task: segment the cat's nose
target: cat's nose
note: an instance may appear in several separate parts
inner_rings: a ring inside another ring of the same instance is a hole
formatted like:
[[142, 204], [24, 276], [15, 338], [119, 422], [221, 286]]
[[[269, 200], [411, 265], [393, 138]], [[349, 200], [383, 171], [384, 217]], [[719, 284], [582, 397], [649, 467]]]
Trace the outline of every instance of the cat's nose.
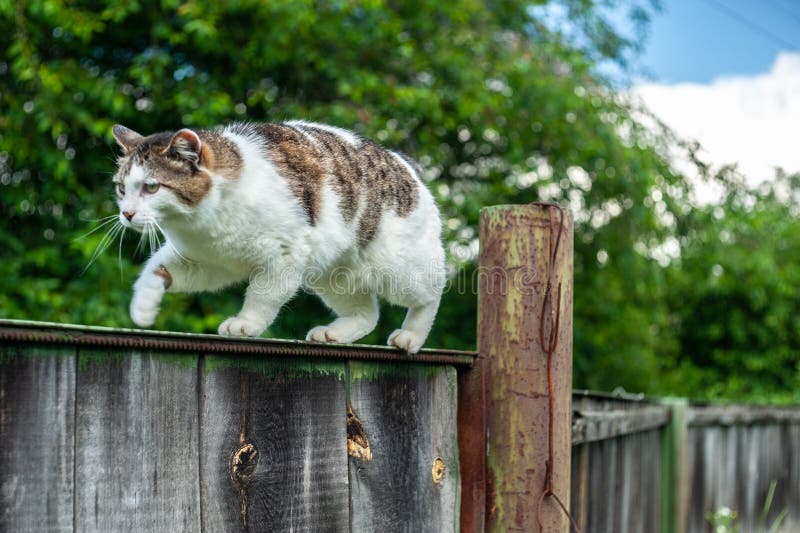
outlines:
[[135, 214], [135, 212], [129, 211], [123, 211], [122, 215], [123, 214], [127, 220], [131, 221]]

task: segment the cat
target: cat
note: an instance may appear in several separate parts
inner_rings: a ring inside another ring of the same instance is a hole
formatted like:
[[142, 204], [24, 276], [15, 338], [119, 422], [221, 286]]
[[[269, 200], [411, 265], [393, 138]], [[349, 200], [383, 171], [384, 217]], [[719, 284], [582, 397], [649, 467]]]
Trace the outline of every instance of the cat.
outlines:
[[307, 341], [351, 343], [369, 334], [377, 325], [379, 311], [377, 296], [408, 309], [403, 325], [389, 336], [387, 343], [412, 354], [421, 350], [435, 319], [445, 281], [445, 256], [441, 241], [441, 221], [437, 205], [424, 183], [420, 167], [411, 159], [339, 127], [302, 121], [278, 123], [240, 123], [207, 130], [184, 129], [145, 136], [118, 124], [111, 131], [123, 152], [113, 179], [122, 225], [144, 233], [160, 230], [167, 241], [149, 258], [135, 284], [129, 314], [138, 327], [152, 327], [165, 292], [215, 291], [239, 282], [249, 281], [240, 313], [223, 321], [218, 330], [221, 335], [258, 337], [270, 326], [281, 308], [301, 288], [316, 294], [338, 316], [332, 323], [311, 328], [306, 337]]

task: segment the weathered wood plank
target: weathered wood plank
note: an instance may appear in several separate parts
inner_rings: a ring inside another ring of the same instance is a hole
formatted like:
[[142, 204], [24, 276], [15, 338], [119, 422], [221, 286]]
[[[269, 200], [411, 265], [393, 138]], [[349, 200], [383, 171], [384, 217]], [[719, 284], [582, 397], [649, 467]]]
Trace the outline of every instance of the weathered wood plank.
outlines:
[[[663, 485], [661, 481], [660, 449], [661, 445], [661, 431], [654, 430], [639, 434], [642, 442], [637, 445], [637, 449], [644, 453], [643, 466], [640, 470], [640, 484], [641, 490], [645, 495], [645, 503], [642, 507], [649, 511], [638, 513], [644, 524], [642, 528], [633, 527], [630, 531], [658, 531], [663, 513], [667, 512], [661, 506], [660, 490]], [[636, 505], [635, 500], [632, 507]], [[635, 494], [631, 496], [635, 498]]]
[[[690, 425], [688, 431], [688, 456], [690, 479], [690, 504], [685, 529], [690, 532], [706, 531], [708, 525], [705, 515], [726, 507], [738, 513], [737, 525], [741, 531], [766, 531], [784, 510], [788, 512], [782, 523], [781, 531], [800, 531], [800, 424], [788, 422], [791, 418], [780, 416], [781, 423], [767, 423], [762, 416], [762, 422], [753, 423], [751, 418], [737, 418], [742, 423], [732, 423], [741, 413], [740, 406], [730, 406], [733, 416], [727, 416], [722, 405], [717, 410], [719, 425]], [[774, 480], [776, 487], [769, 513], [765, 521], [759, 525], [759, 518], [763, 510], [770, 485]]]
[[583, 445], [573, 446], [572, 450], [571, 471], [571, 499], [569, 509], [578, 525], [583, 525], [587, 523], [587, 510], [589, 499], [589, 452], [591, 447], [588, 443]]
[[0, 531], [71, 531], [73, 526], [74, 451], [75, 391], [75, 348], [44, 347], [29, 344], [0, 346]]
[[689, 426], [718, 426], [764, 424], [800, 424], [800, 409], [788, 407], [784, 408], [773, 406], [718, 405], [720, 406], [692, 406], [687, 412], [687, 422]]
[[363, 434], [368, 442], [369, 454], [361, 447], [351, 451], [349, 470], [350, 482], [351, 532], [378, 531], [435, 532], [458, 531], [460, 486], [456, 421], [457, 400], [456, 371], [451, 367], [350, 362], [350, 402], [355, 419], [351, 421], [351, 433]]
[[603, 440], [662, 427], [668, 424], [670, 420], [670, 411], [668, 407], [656, 405], [644, 405], [633, 409], [605, 411], [573, 410], [572, 429], [572, 445], [589, 442]]
[[645, 503], [647, 495], [641, 492], [642, 488], [638, 474], [641, 470], [640, 462], [645, 451], [639, 448], [641, 433], [637, 433], [620, 440], [619, 458], [617, 462], [619, 486], [616, 496], [617, 503], [616, 508], [616, 532], [621, 533], [627, 533], [639, 531], [644, 531], [641, 527], [633, 530], [631, 526], [635, 523], [639, 513], [631, 513], [632, 505]]
[[198, 470], [197, 356], [184, 356], [81, 349], [78, 358], [76, 424], [76, 465], [75, 524], [78, 531], [198, 531], [200, 511]]
[[578, 445], [573, 448], [571, 513], [583, 530], [598, 533], [631, 533], [643, 531], [658, 531], [661, 514], [660, 496], [661, 476], [659, 459], [660, 453], [660, 431], [656, 429]]
[[205, 356], [201, 397], [201, 479], [203, 527], [207, 531], [346, 531], [348, 527], [348, 485], [346, 439], [346, 411], [344, 363], [315, 360], [243, 359]]

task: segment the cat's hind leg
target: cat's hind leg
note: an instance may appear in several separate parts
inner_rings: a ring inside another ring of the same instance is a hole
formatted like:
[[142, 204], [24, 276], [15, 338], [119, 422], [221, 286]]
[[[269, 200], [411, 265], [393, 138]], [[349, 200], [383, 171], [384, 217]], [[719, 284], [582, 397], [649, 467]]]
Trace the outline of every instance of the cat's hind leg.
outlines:
[[316, 288], [314, 292], [339, 316], [334, 321], [327, 325], [314, 327], [307, 333], [306, 341], [342, 343], [351, 343], [369, 334], [377, 325], [379, 310], [376, 296], [370, 292], [362, 291], [353, 292], [338, 290], [334, 287]]
[[[406, 307], [408, 311], [400, 329], [395, 330], [388, 338], [387, 345], [395, 346], [410, 354], [417, 353], [424, 344], [430, 332], [439, 307], [445, 283], [444, 254], [437, 242], [432, 246], [425, 247], [424, 241], [417, 249], [422, 253], [415, 254], [408, 252], [403, 257], [404, 261], [395, 263], [390, 271], [391, 275], [382, 279], [379, 294], [392, 304]], [[410, 246], [407, 250], [416, 250]]]
[[439, 305], [439, 299], [427, 304], [409, 308], [405, 319], [401, 328], [394, 331], [388, 338], [387, 344], [397, 347], [411, 354], [417, 353], [421, 348], [428, 336], [437, 313]]

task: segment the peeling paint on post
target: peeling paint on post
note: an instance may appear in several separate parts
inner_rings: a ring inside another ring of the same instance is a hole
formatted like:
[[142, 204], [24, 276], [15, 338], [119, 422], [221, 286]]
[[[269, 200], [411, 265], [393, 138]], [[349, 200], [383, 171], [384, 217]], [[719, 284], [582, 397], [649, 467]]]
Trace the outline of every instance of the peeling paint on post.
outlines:
[[[487, 474], [486, 530], [491, 531], [515, 531], [538, 532], [537, 512], [544, 485], [548, 452], [548, 402], [547, 357], [540, 342], [540, 320], [548, 279], [555, 279], [561, 283], [558, 344], [552, 358], [552, 374], [554, 401], [553, 437], [553, 492], [564, 502], [569, 502], [571, 441], [572, 328], [573, 270], [573, 223], [571, 215], [565, 209], [563, 225], [551, 216], [552, 207], [534, 204], [521, 206], [496, 206], [482, 209], [480, 219], [480, 243], [478, 352], [486, 360]], [[543, 532], [567, 531], [569, 523], [553, 498], [544, 498], [542, 505]], [[560, 225], [562, 232], [551, 278], [550, 258]]]

